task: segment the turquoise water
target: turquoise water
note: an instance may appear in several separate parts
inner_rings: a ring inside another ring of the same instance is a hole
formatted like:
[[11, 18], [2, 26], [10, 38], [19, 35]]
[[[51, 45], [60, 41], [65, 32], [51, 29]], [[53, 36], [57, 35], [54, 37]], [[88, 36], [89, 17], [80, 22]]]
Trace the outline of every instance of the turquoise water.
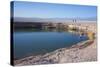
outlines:
[[30, 31], [16, 31], [16, 33], [15, 31], [13, 35], [14, 37], [14, 58], [19, 59], [17, 58], [22, 58], [27, 56], [34, 55], [44, 54], [48, 52], [51, 52], [57, 49], [67, 47], [73, 46], [72, 45], [77, 43], [88, 39], [86, 35], [85, 37], [85, 35], [80, 38], [79, 34], [72, 33], [68, 32], [44, 32], [40, 31], [42, 32], [36, 31], [38, 32]]

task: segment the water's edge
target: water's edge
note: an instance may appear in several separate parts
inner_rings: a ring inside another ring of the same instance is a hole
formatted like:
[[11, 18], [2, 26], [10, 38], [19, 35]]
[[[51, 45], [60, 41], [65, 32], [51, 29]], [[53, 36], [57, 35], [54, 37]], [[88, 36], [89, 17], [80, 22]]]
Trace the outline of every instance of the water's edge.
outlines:
[[[86, 43], [90, 42], [90, 40], [85, 40], [87, 41], [83, 41], [76, 44], [70, 47], [65, 48], [67, 47], [63, 48], [61, 48], [49, 53], [46, 53], [45, 55], [31, 56], [17, 60], [14, 60], [14, 64], [16, 65], [20, 65], [20, 64], [24, 65], [28, 65], [27, 62], [30, 62], [32, 60], [33, 63], [29, 63], [32, 64], [42, 64], [42, 60], [43, 62], [44, 58], [47, 59], [49, 58], [49, 61], [51, 61], [51, 63], [59, 63], [56, 61], [54, 60], [56, 59], [52, 60], [50, 60], [50, 57], [52, 57], [53, 53], [56, 57], [56, 53], [58, 57], [58, 53], [61, 53], [66, 50], [75, 50], [75, 51], [83, 48], [79, 46], [81, 46]], [[43, 64], [48, 64], [48, 62], [44, 62]], [[55, 61], [56, 62], [54, 62], [54, 61]], [[25, 63], [27, 64], [24, 64]]]

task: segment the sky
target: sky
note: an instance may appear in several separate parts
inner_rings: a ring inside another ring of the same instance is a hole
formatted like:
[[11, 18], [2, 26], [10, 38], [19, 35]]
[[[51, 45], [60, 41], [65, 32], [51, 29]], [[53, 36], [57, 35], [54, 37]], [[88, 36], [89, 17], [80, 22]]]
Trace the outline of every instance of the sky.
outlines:
[[60, 4], [45, 3], [33, 2], [28, 2], [18, 1], [14, 1], [14, 17], [18, 17], [33, 18], [78, 18], [76, 17], [81, 18], [96, 18], [97, 16], [97, 7], [95, 6], [88, 6], [78, 5]]

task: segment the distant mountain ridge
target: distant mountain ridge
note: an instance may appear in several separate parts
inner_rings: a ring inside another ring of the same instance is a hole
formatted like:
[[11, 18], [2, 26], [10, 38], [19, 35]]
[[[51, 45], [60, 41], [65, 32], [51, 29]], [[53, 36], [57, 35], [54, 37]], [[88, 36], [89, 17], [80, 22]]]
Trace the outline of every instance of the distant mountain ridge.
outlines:
[[75, 19], [71, 18], [31, 18], [19, 17], [14, 17], [14, 22], [73, 22], [73, 20], [80, 21], [96, 21], [98, 19], [94, 18], [73, 18]]

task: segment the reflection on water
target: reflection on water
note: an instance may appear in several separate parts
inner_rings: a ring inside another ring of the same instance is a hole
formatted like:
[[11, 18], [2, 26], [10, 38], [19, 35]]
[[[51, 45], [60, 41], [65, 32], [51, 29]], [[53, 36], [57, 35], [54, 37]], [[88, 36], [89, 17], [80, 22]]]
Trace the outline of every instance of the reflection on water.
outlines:
[[16, 58], [20, 58], [32, 55], [46, 54], [45, 53], [53, 51], [57, 49], [71, 46], [74, 44], [79, 43], [77, 42], [83, 41], [88, 39], [87, 36], [84, 35], [84, 36], [80, 38], [79, 35], [79, 34], [72, 33], [67, 31], [52, 29], [45, 30], [37, 29], [19, 29], [21, 30], [17, 30], [13, 33], [14, 39], [14, 57]]
[[[61, 30], [61, 29], [34, 29], [34, 28], [29, 28], [29, 29], [16, 29], [16, 30], [14, 30], [15, 32], [23, 32], [23, 31], [29, 31], [29, 32], [62, 32], [66, 30]], [[67, 31], [67, 30], [66, 31]]]

